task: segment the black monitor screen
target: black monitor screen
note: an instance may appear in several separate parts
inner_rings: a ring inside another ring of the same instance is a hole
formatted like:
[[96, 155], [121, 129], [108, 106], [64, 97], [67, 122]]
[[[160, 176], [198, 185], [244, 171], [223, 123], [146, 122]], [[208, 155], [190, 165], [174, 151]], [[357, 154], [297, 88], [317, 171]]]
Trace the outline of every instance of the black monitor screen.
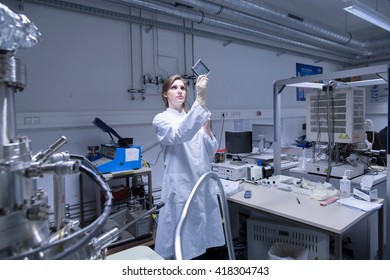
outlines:
[[375, 131], [366, 131], [367, 139], [369, 142], [373, 143], [373, 146], [370, 148], [374, 150], [378, 150], [385, 149], [386, 151], [386, 144], [385, 146], [382, 142], [382, 138], [384, 138], [379, 136], [381, 136], [380, 133], [379, 133]]
[[225, 135], [226, 149], [229, 151], [227, 152], [233, 154], [244, 153], [251, 153], [252, 151], [252, 133], [251, 131], [239, 132], [235, 132], [225, 131]]

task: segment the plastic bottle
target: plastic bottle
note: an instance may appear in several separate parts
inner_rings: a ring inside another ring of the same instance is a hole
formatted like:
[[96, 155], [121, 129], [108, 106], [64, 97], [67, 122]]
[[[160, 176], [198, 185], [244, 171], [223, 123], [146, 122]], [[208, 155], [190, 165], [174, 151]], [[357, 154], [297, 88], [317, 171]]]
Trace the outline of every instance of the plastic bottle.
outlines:
[[340, 188], [341, 198], [349, 197], [351, 194], [351, 180], [348, 179], [347, 172], [351, 172], [353, 170], [346, 170], [345, 169], [344, 174], [342, 179], [340, 179]]
[[303, 170], [306, 170], [306, 150], [304, 147], [302, 150], [302, 154], [301, 161], [299, 167], [300, 168]]

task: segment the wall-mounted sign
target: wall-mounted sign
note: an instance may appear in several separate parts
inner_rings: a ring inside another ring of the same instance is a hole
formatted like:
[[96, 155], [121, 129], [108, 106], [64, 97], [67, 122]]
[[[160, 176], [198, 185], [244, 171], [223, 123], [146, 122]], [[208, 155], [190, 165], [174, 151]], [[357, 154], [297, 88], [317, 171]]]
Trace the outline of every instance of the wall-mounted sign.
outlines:
[[[296, 63], [296, 77], [300, 77], [312, 75], [322, 74], [323, 72], [323, 68], [321, 67], [309, 65], [304, 64]], [[296, 93], [296, 100], [299, 101], [306, 101], [305, 95], [304, 88], [297, 88]]]

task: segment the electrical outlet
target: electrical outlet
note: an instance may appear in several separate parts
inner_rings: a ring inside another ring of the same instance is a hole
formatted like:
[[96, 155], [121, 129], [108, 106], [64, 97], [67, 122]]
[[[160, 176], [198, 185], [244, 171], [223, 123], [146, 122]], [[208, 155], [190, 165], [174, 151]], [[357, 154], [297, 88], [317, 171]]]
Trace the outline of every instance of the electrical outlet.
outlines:
[[228, 117], [228, 113], [226, 112], [221, 112], [221, 117], [223, 118], [227, 118]]
[[32, 124], [32, 117], [24, 117], [24, 124], [28, 125], [26, 124]]
[[40, 117], [38, 116], [27, 116], [25, 117], [24, 118], [24, 124], [29, 125], [40, 124]]
[[232, 112], [231, 115], [233, 117], [239, 117], [241, 115], [240, 112], [236, 111], [238, 112]]
[[32, 124], [40, 124], [40, 117], [35, 116], [33, 117], [32, 118]]

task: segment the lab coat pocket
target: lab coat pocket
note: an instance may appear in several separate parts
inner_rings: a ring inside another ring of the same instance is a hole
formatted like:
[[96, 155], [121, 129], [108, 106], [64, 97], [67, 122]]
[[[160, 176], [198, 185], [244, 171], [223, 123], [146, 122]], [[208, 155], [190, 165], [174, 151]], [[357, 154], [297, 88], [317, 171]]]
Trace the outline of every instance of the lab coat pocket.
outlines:
[[188, 174], [182, 173], [180, 174], [175, 174], [169, 175], [168, 174], [166, 183], [167, 189], [170, 189], [169, 193], [170, 201], [172, 201], [176, 204], [185, 204], [193, 187], [188, 177]]

